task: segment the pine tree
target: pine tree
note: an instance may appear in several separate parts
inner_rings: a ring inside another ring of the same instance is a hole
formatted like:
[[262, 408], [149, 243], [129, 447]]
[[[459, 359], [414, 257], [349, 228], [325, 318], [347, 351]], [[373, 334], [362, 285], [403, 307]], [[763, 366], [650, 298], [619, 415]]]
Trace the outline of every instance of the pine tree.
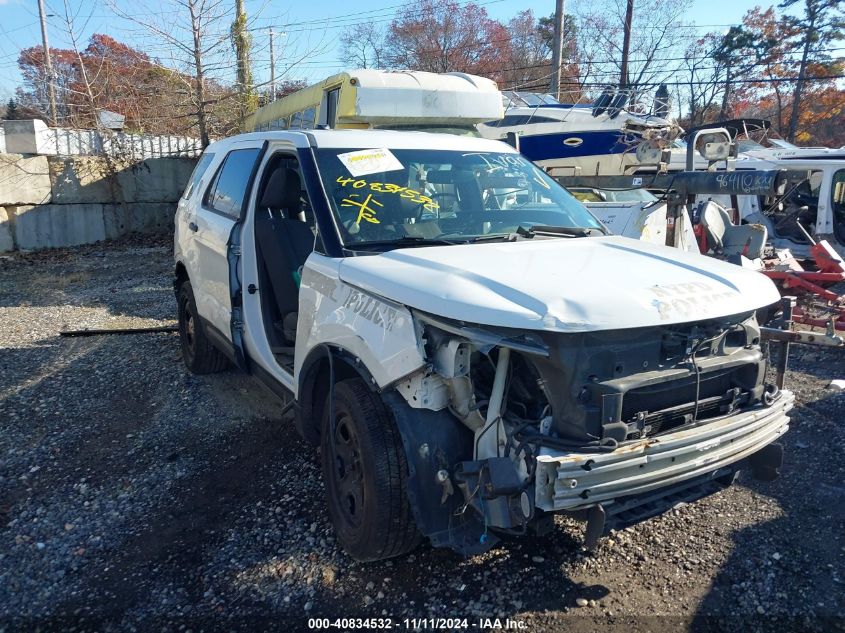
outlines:
[[20, 111], [17, 103], [14, 98], [10, 98], [6, 106], [6, 110], [4, 118], [7, 120], [14, 120], [20, 117]]

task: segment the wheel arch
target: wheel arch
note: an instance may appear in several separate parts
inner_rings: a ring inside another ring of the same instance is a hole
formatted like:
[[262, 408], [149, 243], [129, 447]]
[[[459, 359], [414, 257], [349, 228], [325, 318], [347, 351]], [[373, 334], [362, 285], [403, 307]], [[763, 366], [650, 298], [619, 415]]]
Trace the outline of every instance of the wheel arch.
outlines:
[[295, 417], [296, 428], [305, 440], [316, 446], [320, 441], [320, 429], [325, 407], [325, 391], [321, 386], [327, 388], [334, 372], [332, 384], [349, 378], [360, 377], [373, 392], [378, 390], [375, 379], [362, 361], [347, 349], [338, 346], [321, 344], [311, 350], [301, 366], [297, 382]]
[[186, 267], [182, 261], [177, 261], [174, 270], [173, 284], [175, 292], [178, 296], [179, 288], [184, 281], [189, 281], [190, 279]]

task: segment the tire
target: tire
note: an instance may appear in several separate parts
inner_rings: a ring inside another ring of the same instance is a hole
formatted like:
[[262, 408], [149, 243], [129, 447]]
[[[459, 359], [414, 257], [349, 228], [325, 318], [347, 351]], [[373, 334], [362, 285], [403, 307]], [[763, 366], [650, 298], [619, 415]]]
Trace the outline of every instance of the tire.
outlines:
[[180, 286], [178, 296], [178, 327], [182, 354], [184, 362], [189, 371], [195, 374], [208, 374], [220, 372], [227, 367], [228, 361], [222, 353], [212, 345], [206, 334], [202, 321], [198, 316], [196, 305], [190, 282], [186, 279]]
[[414, 522], [407, 493], [407, 464], [401, 439], [395, 424], [377, 395], [370, 391], [362, 379], [352, 378], [335, 384], [333, 401], [334, 415], [330, 412], [327, 397], [321, 437], [321, 456], [329, 512], [339, 543], [357, 561], [373, 561], [399, 556], [412, 550], [420, 544], [421, 537]]

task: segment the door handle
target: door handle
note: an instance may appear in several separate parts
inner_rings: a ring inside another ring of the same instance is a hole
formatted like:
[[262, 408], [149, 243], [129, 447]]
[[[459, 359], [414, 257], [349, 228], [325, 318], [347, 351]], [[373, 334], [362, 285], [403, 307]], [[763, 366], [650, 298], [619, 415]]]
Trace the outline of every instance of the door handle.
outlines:
[[193, 222], [189, 222], [188, 226], [191, 231], [196, 232], [198, 231], [198, 226], [195, 222], [191, 221]]

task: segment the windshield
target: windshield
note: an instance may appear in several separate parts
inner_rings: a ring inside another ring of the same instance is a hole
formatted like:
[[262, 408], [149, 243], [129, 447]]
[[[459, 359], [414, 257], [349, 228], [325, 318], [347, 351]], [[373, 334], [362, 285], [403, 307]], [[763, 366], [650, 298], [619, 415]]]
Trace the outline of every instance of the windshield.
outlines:
[[482, 237], [513, 234], [521, 227], [527, 229], [538, 226], [604, 231], [603, 226], [590, 212], [551, 178], [519, 154], [504, 152], [471, 152], [419, 149], [382, 149], [319, 149], [315, 151], [320, 172], [345, 245], [406, 240], [464, 242]]

